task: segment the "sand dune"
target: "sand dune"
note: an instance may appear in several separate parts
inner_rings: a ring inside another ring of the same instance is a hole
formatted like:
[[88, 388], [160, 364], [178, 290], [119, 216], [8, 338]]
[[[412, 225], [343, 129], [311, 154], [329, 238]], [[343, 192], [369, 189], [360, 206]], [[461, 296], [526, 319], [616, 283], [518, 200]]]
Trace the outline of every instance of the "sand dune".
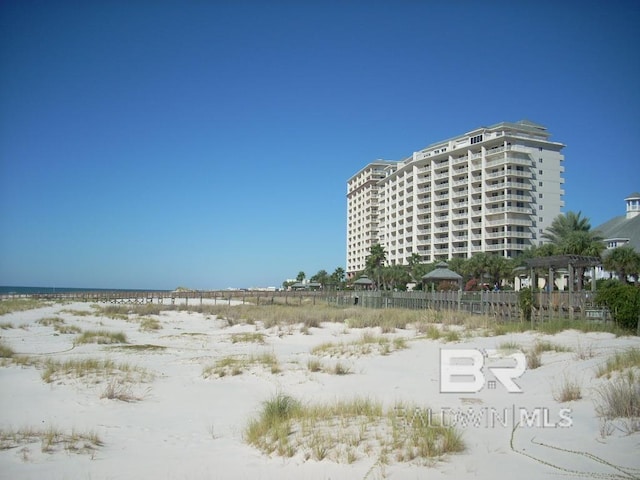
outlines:
[[[412, 328], [385, 335], [377, 329], [356, 329], [328, 322], [303, 334], [297, 326], [266, 329], [258, 325], [231, 325], [210, 315], [174, 311], [148, 316], [155, 321], [143, 328], [141, 322], [99, 315], [89, 304], [79, 304], [57, 305], [0, 316], [6, 328], [0, 331], [2, 342], [16, 353], [0, 367], [0, 427], [3, 433], [0, 454], [0, 477], [10, 479], [321, 479], [512, 478], [524, 479], [557, 478], [565, 474], [580, 478], [631, 478], [640, 476], [640, 433], [627, 434], [620, 422], [603, 423], [596, 412], [599, 388], [611, 379], [596, 377], [596, 369], [612, 354], [640, 344], [638, 337], [619, 337], [606, 333], [582, 333], [572, 330], [549, 336], [530, 332], [491, 337], [464, 337], [455, 343], [420, 338]], [[340, 446], [330, 446], [326, 458], [318, 460], [302, 446], [290, 456], [268, 455], [245, 442], [245, 427], [259, 413], [263, 401], [283, 392], [308, 405], [364, 397], [392, 410], [401, 401], [444, 416], [461, 434], [466, 449], [426, 461], [399, 459], [393, 452], [382, 459], [377, 446], [355, 445], [346, 462]], [[440, 348], [493, 349], [508, 344], [526, 350], [543, 341], [558, 346], [558, 351], [543, 351], [540, 368], [528, 369], [517, 381], [523, 393], [509, 393], [499, 382], [476, 393], [440, 393]], [[81, 332], [124, 332], [127, 343], [76, 343]], [[569, 381], [578, 384], [582, 399], [558, 402], [559, 392]], [[355, 346], [365, 332], [376, 338], [389, 339], [386, 347], [381, 343], [361, 351]], [[312, 349], [329, 341], [338, 347], [312, 353]], [[514, 429], [524, 411], [532, 422]], [[340, 375], [331, 372], [338, 362], [349, 373]], [[239, 363], [222, 367], [220, 359], [240, 359]], [[262, 354], [278, 360], [275, 365], [259, 359]], [[309, 359], [317, 361], [318, 371], [309, 370]]]

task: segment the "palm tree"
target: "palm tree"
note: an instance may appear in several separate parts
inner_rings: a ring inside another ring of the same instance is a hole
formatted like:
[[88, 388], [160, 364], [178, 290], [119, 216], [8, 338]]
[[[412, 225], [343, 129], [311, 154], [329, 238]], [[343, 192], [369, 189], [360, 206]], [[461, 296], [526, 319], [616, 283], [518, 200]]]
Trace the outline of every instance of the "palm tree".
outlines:
[[329, 276], [325, 269], [321, 269], [323, 270], [318, 271], [315, 275], [311, 277], [310, 281], [320, 283], [322, 287], [325, 287], [329, 282]]
[[302, 282], [306, 278], [306, 274], [302, 271], [300, 271], [297, 276], [296, 279], [298, 282]]
[[637, 278], [640, 271], [640, 255], [631, 247], [627, 246], [623, 246], [614, 249], [607, 253], [603, 259], [603, 265], [606, 270], [615, 272], [621, 282], [627, 284], [627, 276], [633, 276]]
[[381, 270], [386, 261], [386, 253], [382, 245], [378, 244], [375, 244], [370, 247], [370, 255], [366, 258], [365, 265], [365, 273], [375, 282], [377, 287], [381, 282]]
[[344, 281], [345, 276], [345, 272], [343, 268], [341, 267], [337, 267], [331, 275], [331, 282], [336, 285], [336, 288], [341, 287]]
[[581, 212], [577, 213], [570, 211], [565, 214], [561, 214], [556, 217], [551, 224], [542, 235], [542, 238], [553, 244], [558, 244], [571, 232], [579, 231], [588, 232], [592, 229], [588, 218], [582, 216]]
[[[568, 255], [581, 255], [599, 257], [601, 252], [605, 248], [601, 237], [591, 230], [591, 226], [588, 218], [581, 216], [581, 212], [576, 213], [570, 211], [564, 215], [558, 215], [542, 235], [542, 237], [550, 242], [553, 254]], [[578, 290], [582, 289], [585, 267], [577, 267], [576, 271], [578, 282]]]

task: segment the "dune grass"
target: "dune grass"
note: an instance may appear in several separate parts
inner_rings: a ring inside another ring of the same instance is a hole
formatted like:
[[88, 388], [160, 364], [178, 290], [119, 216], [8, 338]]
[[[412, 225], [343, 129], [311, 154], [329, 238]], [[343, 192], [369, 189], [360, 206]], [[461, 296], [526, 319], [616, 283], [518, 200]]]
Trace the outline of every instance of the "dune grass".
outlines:
[[334, 363], [330, 363], [324, 362], [317, 358], [312, 358], [308, 359], [307, 366], [308, 370], [313, 373], [321, 372], [330, 374], [341, 375], [346, 375], [352, 373], [352, 367], [340, 361]]
[[217, 360], [212, 364], [204, 367], [202, 374], [203, 378], [208, 378], [214, 376], [219, 378], [229, 376], [234, 376], [243, 374], [252, 367], [261, 367], [269, 370], [272, 374], [276, 374], [281, 371], [281, 367], [277, 358], [273, 352], [264, 352], [245, 356], [226, 356]]
[[265, 334], [258, 332], [243, 332], [241, 333], [235, 333], [231, 335], [231, 343], [252, 343], [265, 344]]
[[80, 432], [73, 430], [69, 433], [54, 427], [43, 428], [33, 427], [24, 427], [17, 429], [0, 429], [0, 450], [7, 450], [34, 443], [40, 442], [42, 453], [53, 453], [64, 450], [69, 453], [91, 453], [105, 444], [95, 432]]
[[606, 359], [606, 362], [598, 367], [596, 373], [597, 377], [604, 377], [602, 376], [610, 377], [613, 372], [619, 372], [636, 367], [636, 368], [640, 368], [640, 348], [636, 347], [632, 347], [620, 352], [618, 352]]
[[8, 299], [0, 301], [0, 316], [10, 313], [23, 311], [30, 310], [47, 306], [52, 303], [32, 298], [21, 298], [19, 299]]
[[597, 398], [596, 403], [596, 411], [603, 421], [615, 426], [628, 434], [640, 431], [640, 376], [635, 370], [629, 369], [624, 373], [608, 380], [596, 389]]
[[81, 379], [91, 382], [98, 382], [117, 379], [122, 381], [134, 383], [145, 382], [150, 380], [154, 377], [149, 371], [141, 367], [135, 366], [128, 363], [117, 363], [112, 360], [106, 359], [85, 358], [83, 359], [71, 359], [64, 361], [60, 361], [48, 359], [43, 362], [44, 369], [41, 375], [41, 377], [45, 383], [52, 383], [66, 378]]
[[565, 375], [560, 384], [553, 389], [553, 398], [557, 401], [562, 403], [581, 399], [582, 395], [580, 383], [576, 380]]
[[315, 355], [321, 355], [337, 357], [352, 356], [358, 356], [372, 354], [380, 354], [385, 355], [395, 351], [407, 348], [407, 344], [406, 339], [399, 337], [393, 339], [383, 336], [374, 334], [369, 332], [365, 332], [357, 339], [350, 342], [341, 342], [337, 343], [331, 342], [325, 342], [312, 348], [311, 353]]
[[77, 337], [74, 342], [76, 345], [81, 344], [87, 344], [91, 343], [104, 344], [127, 343], [126, 335], [122, 332], [113, 332], [106, 330], [87, 330]]
[[143, 332], [156, 331], [162, 329], [162, 325], [159, 320], [151, 317], [143, 317], [138, 320], [140, 325], [139, 330]]
[[166, 350], [166, 346], [157, 345], [153, 344], [128, 344], [124, 345], [115, 345], [107, 348], [131, 352], [146, 352], [161, 351]]
[[0, 358], [11, 358], [15, 355], [15, 351], [9, 346], [4, 343], [4, 342], [0, 340]]
[[552, 351], [557, 352], [571, 352], [572, 350], [570, 347], [554, 343], [544, 340], [537, 340], [534, 344], [533, 349], [539, 353]]
[[64, 309], [60, 311], [62, 312], [60, 313], [66, 313], [74, 316], [83, 317], [90, 316], [94, 314], [93, 312], [88, 310], [68, 309]]
[[446, 454], [464, 450], [464, 443], [459, 432], [453, 428], [444, 426], [433, 419], [427, 422], [424, 417], [417, 418], [413, 413], [418, 408], [412, 405], [398, 405], [390, 409], [384, 409], [381, 403], [367, 398], [355, 398], [351, 400], [339, 400], [327, 403], [305, 404], [287, 395], [279, 393], [264, 402], [258, 415], [249, 421], [244, 431], [244, 440], [265, 453], [288, 457], [299, 455], [306, 460], [312, 459], [318, 461], [325, 459], [341, 463], [351, 463], [363, 458], [377, 458], [380, 463], [415, 461], [427, 462]]

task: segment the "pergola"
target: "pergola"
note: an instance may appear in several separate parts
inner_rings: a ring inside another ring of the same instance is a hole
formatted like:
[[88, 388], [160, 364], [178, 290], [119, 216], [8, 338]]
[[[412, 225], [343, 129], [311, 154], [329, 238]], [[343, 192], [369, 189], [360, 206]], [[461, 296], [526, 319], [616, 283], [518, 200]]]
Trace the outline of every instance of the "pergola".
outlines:
[[535, 268], [541, 268], [548, 269], [548, 284], [552, 289], [555, 271], [561, 268], [565, 268], [568, 270], [569, 278], [568, 286], [569, 292], [573, 292], [573, 286], [576, 269], [583, 269], [592, 268], [592, 274], [591, 290], [596, 291], [595, 276], [595, 267], [601, 265], [601, 261], [598, 257], [578, 255], [553, 255], [555, 256], [539, 257], [526, 260], [526, 264], [530, 269], [530, 275], [532, 288], [536, 283]]

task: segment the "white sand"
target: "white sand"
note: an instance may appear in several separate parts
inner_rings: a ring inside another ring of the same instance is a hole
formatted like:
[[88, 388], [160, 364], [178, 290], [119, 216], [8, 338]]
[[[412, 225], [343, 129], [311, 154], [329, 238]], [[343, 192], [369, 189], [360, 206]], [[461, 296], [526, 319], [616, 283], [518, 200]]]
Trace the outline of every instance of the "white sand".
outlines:
[[[595, 378], [595, 368], [613, 352], [640, 345], [638, 337], [615, 337], [609, 334], [569, 331], [550, 337], [530, 333], [468, 339], [453, 344], [424, 339], [408, 341], [408, 349], [385, 355], [369, 355], [342, 359], [353, 371], [348, 376], [309, 372], [306, 366], [312, 347], [327, 341], [340, 342], [358, 338], [363, 331], [328, 323], [304, 336], [297, 327], [266, 330], [266, 345], [230, 342], [230, 333], [260, 330], [260, 326], [244, 325], [226, 327], [224, 322], [195, 313], [173, 312], [159, 315], [163, 329], [141, 333], [137, 323], [97, 316], [80, 316], [60, 310], [91, 310], [90, 305], [78, 303], [4, 315], [0, 320], [14, 326], [0, 331], [3, 342], [19, 353], [58, 360], [74, 358], [107, 358], [144, 367], [156, 375], [153, 380], [130, 387], [142, 400], [130, 403], [102, 398], [106, 383], [63, 378], [48, 384], [41, 379], [42, 368], [10, 365], [0, 368], [0, 429], [54, 427], [65, 431], [96, 432], [105, 444], [92, 454], [77, 454], [60, 449], [44, 454], [39, 442], [0, 451], [0, 479], [323, 479], [514, 478], [523, 479], [560, 478], [569, 471], [622, 475], [613, 466], [640, 469], [640, 433], [628, 435], [617, 429], [604, 437], [595, 410], [596, 388], [607, 380]], [[444, 408], [497, 409], [548, 408], [550, 422], [558, 423], [560, 408], [571, 408], [572, 426], [564, 428], [522, 427], [515, 434], [515, 448], [539, 460], [512, 451], [510, 444], [513, 424], [470, 426], [460, 428], [467, 448], [463, 453], [448, 455], [429, 466], [409, 462], [380, 465], [377, 458], [362, 458], [351, 464], [304, 459], [301, 453], [290, 458], [268, 456], [243, 442], [242, 431], [264, 400], [279, 391], [309, 402], [366, 396], [390, 406], [402, 399], [439, 411]], [[439, 387], [439, 351], [441, 347], [492, 348], [510, 340], [528, 348], [539, 338], [574, 348], [574, 352], [543, 352], [541, 368], [527, 371], [518, 381], [524, 393], [511, 395], [501, 386], [474, 394], [442, 394]], [[37, 324], [38, 319], [55, 315], [83, 329], [104, 329], [126, 332], [129, 343], [167, 346], [166, 350], [134, 352], [93, 344], [73, 346], [74, 335], [54, 333], [53, 327]], [[275, 375], [259, 367], [237, 376], [203, 378], [202, 369], [224, 355], [273, 351], [281, 362], [282, 372]], [[559, 404], [552, 395], [565, 376], [580, 382], [583, 399]], [[575, 351], [591, 350], [593, 358], [578, 359]], [[414, 337], [414, 330], [398, 330], [394, 336]], [[591, 454], [611, 464], [600, 463]]]

